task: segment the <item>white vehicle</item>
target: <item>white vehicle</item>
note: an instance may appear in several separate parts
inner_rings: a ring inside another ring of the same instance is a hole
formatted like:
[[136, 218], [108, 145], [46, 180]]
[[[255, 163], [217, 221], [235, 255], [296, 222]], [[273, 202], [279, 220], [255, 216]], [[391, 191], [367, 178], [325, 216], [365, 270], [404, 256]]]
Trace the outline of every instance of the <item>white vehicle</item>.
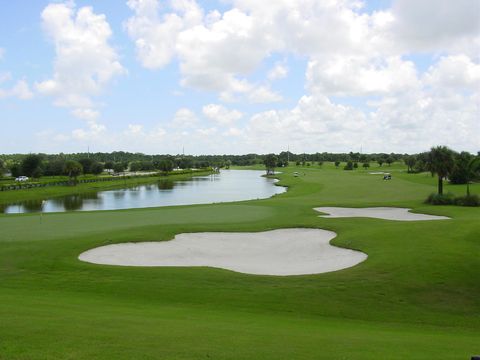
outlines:
[[20, 176], [16, 178], [15, 181], [22, 182], [28, 181], [30, 179], [26, 176]]

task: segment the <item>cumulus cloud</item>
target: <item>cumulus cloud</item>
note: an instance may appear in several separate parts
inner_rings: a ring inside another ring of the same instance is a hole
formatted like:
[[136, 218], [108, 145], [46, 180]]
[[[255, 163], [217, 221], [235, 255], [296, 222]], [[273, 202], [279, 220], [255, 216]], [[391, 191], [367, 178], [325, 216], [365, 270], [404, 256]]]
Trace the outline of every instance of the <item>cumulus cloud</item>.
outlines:
[[195, 1], [183, 0], [172, 2], [172, 10], [176, 10], [179, 13], [167, 13], [162, 18], [159, 14], [160, 6], [158, 0], [128, 0], [127, 5], [135, 12], [135, 16], [131, 17], [125, 24], [128, 34], [135, 42], [138, 57], [143, 66], [150, 69], [160, 68], [169, 63], [174, 56], [176, 51], [177, 38], [180, 32], [185, 29], [199, 24], [203, 17], [203, 12]]
[[455, 55], [442, 57], [439, 62], [430, 67], [425, 77], [426, 84], [440, 88], [451, 88], [455, 89], [462, 88], [478, 89], [480, 85], [480, 64], [473, 62], [467, 55], [462, 54], [460, 55]]
[[287, 110], [271, 110], [253, 115], [246, 130], [245, 139], [251, 151], [260, 145], [262, 152], [280, 151], [289, 145], [293, 152], [316, 152], [324, 149], [330, 151], [359, 151], [361, 145], [365, 151], [378, 151], [415, 152], [427, 150], [431, 146], [442, 144], [458, 149], [476, 152], [480, 143], [480, 123], [478, 119], [480, 105], [479, 94], [449, 96], [437, 91], [422, 89], [396, 96], [383, 98], [375, 104], [375, 109], [367, 113], [352, 106], [339, 105], [319, 94], [302, 97], [294, 108]]
[[268, 72], [267, 78], [272, 81], [285, 78], [288, 74], [288, 69], [284, 64], [280, 63], [276, 63], [274, 67]]
[[97, 120], [100, 115], [101, 114], [97, 111], [92, 109], [84, 108], [80, 108], [72, 110], [72, 114], [77, 118], [89, 121], [93, 121]]
[[[12, 87], [8, 89], [4, 89], [0, 88], [0, 98], [17, 98], [23, 100], [28, 100], [34, 97], [34, 95], [28, 84], [25, 80], [18, 80]], [[9, 73], [4, 74], [0, 74], [0, 83], [7, 80], [11, 78]]]
[[467, 51], [479, 51], [471, 48], [473, 43], [479, 46], [480, 20], [480, 2], [469, 0], [452, 1], [448, 0], [424, 0], [420, 1], [410, 0], [397, 0], [393, 2], [392, 13], [395, 20], [392, 24], [391, 30], [399, 41], [409, 50], [419, 50], [426, 51], [451, 49]]
[[[221, 104], [206, 104], [202, 109], [203, 116], [213, 123], [204, 123], [189, 107], [180, 108], [165, 127], [150, 129], [133, 123], [113, 141], [131, 141], [128, 145], [159, 141], [167, 149], [179, 148], [179, 144], [190, 143], [205, 152], [261, 152], [280, 151], [290, 144], [292, 151], [358, 151], [361, 145], [368, 151], [422, 151], [433, 145], [443, 143], [457, 148], [478, 151], [479, 137], [479, 94], [480, 2], [468, 0], [453, 1], [445, 0], [394, 0], [391, 8], [369, 12], [362, 7], [363, 2], [355, 0], [280, 0], [276, 1], [230, 0], [225, 11], [205, 10], [194, 0], [160, 2], [156, 0], [127, 0], [133, 15], [124, 24], [127, 33], [134, 43], [139, 61], [144, 68], [160, 71], [172, 63], [178, 64], [180, 86], [218, 93], [219, 101], [236, 102], [234, 111]], [[76, 112], [77, 116], [93, 123], [97, 117], [92, 99], [107, 82], [122, 71], [121, 67], [111, 72], [106, 81], [99, 82], [96, 75], [89, 75], [95, 86], [75, 87], [90, 82], [72, 81], [72, 85], [59, 90], [59, 83], [71, 84], [60, 76], [62, 67], [56, 65], [53, 78], [38, 85], [42, 92], [54, 94], [59, 104], [68, 104], [74, 109], [91, 109]], [[304, 95], [297, 96], [297, 105], [285, 107], [292, 99], [275, 89], [275, 81], [299, 73], [294, 64], [306, 62]], [[58, 4], [64, 13], [65, 23], [77, 24], [74, 7]], [[271, 109], [255, 113], [258, 104], [242, 108], [242, 102], [263, 104], [272, 102]], [[428, 58], [427, 71], [416, 66], [415, 57], [420, 53]], [[106, 58], [111, 65], [118, 61], [113, 49]], [[292, 63], [278, 62], [268, 69], [271, 60], [282, 59], [295, 59]], [[99, 42], [108, 47], [108, 35]], [[248, 125], [238, 124], [243, 115]], [[57, 58], [64, 52], [57, 50]]]
[[225, 126], [232, 125], [243, 117], [243, 115], [240, 111], [236, 110], [229, 110], [225, 107], [221, 105], [215, 104], [209, 104], [204, 106], [202, 110], [204, 115], [209, 119], [220, 125]]
[[191, 110], [187, 108], [181, 108], [176, 112], [172, 121], [172, 126], [176, 127], [174, 128], [179, 128], [186, 129], [194, 127], [198, 122], [198, 118], [195, 113]]
[[417, 77], [415, 65], [410, 61], [403, 60], [399, 57], [390, 57], [373, 59], [363, 56], [357, 57], [334, 56], [334, 57], [311, 60], [308, 64], [306, 77], [307, 79], [307, 85], [310, 91], [329, 95], [346, 96], [365, 96], [392, 93], [408, 90], [417, 87], [419, 83]]
[[54, 72], [52, 78], [35, 84], [38, 92], [55, 98], [54, 105], [71, 108], [74, 115], [84, 119], [91, 119], [98, 116], [92, 97], [100, 95], [107, 84], [117, 76], [123, 74], [125, 70], [120, 63], [116, 51], [109, 43], [112, 32], [104, 14], [95, 14], [91, 7], [82, 7], [77, 10], [73, 2], [49, 4], [43, 11], [41, 15], [43, 29], [54, 45], [55, 51]]

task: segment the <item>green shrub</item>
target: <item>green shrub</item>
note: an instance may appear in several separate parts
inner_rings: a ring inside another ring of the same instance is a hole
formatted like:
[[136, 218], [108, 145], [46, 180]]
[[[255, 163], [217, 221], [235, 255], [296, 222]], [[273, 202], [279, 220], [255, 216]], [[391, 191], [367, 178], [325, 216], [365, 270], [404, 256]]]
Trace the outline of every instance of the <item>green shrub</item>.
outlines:
[[480, 199], [478, 195], [466, 195], [468, 196], [463, 196], [455, 198], [455, 203], [456, 205], [465, 206], [474, 206], [472, 207], [480, 206]]
[[353, 170], [353, 163], [352, 161], [348, 161], [344, 168], [344, 170]]
[[446, 194], [441, 194], [434, 193], [430, 194], [426, 201], [426, 203], [434, 205], [451, 205], [455, 203], [455, 199], [454, 195], [450, 193]]
[[429, 196], [425, 202], [429, 204], [436, 205], [447, 205], [470, 206], [474, 206], [472, 207], [480, 206], [480, 199], [478, 195], [471, 195], [456, 197], [450, 193], [441, 195], [434, 193]]

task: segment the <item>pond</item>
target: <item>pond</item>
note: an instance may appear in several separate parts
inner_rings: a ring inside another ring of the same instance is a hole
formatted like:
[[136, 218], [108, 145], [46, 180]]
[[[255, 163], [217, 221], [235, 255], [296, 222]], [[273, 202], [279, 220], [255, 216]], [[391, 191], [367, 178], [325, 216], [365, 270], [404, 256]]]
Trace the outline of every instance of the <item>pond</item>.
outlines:
[[16, 213], [82, 211], [111, 210], [180, 205], [202, 204], [237, 201], [268, 198], [286, 191], [285, 187], [275, 185], [276, 180], [263, 177], [264, 171], [248, 170], [222, 170], [220, 173], [192, 178], [184, 181], [173, 181], [167, 178], [158, 180], [158, 182], [120, 189], [78, 194], [33, 201], [26, 201], [0, 206], [0, 213]]

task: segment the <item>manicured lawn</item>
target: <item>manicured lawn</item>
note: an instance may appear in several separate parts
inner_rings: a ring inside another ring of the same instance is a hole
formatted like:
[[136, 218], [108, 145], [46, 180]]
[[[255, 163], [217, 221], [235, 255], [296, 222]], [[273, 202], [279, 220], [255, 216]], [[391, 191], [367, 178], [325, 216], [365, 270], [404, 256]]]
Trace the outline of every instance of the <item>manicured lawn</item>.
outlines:
[[[426, 174], [406, 174], [399, 164], [366, 170], [345, 171], [326, 164], [301, 168], [294, 166], [282, 170], [281, 183], [290, 187], [288, 192], [270, 199], [235, 203], [101, 212], [13, 215], [0, 215], [0, 359], [467, 359], [480, 351], [480, 209], [449, 206], [435, 207], [422, 204], [428, 194], [435, 191], [435, 179]], [[86, 249], [114, 242], [168, 240], [178, 233], [204, 231], [258, 231], [282, 227], [316, 227], [335, 231], [339, 236], [332, 241], [336, 245], [362, 250], [369, 255], [367, 261], [353, 268], [325, 274], [287, 277], [256, 276], [209, 268], [133, 268], [93, 265], [78, 261], [77, 256]], [[452, 220], [425, 222], [400, 222], [363, 218], [323, 219], [312, 208], [318, 206], [404, 206], [421, 212], [450, 216]], [[391, 172], [394, 178], [389, 182], [369, 172], [379, 170]], [[465, 186], [447, 186], [447, 190], [462, 196]], [[480, 185], [470, 186], [473, 193], [480, 193]], [[292, 171], [299, 171], [302, 176], [294, 177]]]

